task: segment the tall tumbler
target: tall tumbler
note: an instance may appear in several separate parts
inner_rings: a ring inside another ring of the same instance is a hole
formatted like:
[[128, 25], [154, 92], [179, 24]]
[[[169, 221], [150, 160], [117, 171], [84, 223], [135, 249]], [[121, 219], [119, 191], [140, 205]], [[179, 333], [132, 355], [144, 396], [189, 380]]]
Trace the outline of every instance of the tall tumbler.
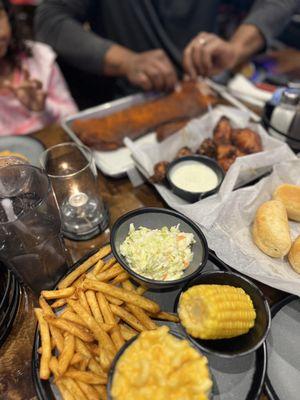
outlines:
[[51, 289], [68, 270], [67, 260], [68, 256], [62, 240], [60, 216], [48, 176], [40, 169], [30, 165], [11, 165], [0, 169], [0, 259], [15, 272], [17, 276], [37, 294], [43, 289]]

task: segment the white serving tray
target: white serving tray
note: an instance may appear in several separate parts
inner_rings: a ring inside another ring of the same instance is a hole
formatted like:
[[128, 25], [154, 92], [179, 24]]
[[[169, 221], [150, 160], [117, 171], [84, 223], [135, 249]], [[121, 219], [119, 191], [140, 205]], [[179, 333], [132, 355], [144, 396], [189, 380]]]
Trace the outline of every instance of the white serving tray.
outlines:
[[[72, 124], [75, 120], [80, 119], [100, 118], [105, 116], [128, 108], [134, 105], [141, 104], [159, 97], [159, 95], [152, 93], [144, 94], [141, 93], [129, 96], [97, 106], [85, 110], [68, 117], [62, 120], [61, 126], [74, 141], [79, 144], [83, 144], [76, 134], [72, 129]], [[93, 154], [97, 167], [106, 175], [111, 177], [118, 178], [125, 176], [128, 170], [134, 168], [134, 163], [131, 157], [131, 152], [127, 147], [122, 147], [113, 151], [103, 151], [93, 150]], [[143, 136], [135, 141], [138, 144], [143, 144], [156, 143], [156, 134], [153, 132]]]

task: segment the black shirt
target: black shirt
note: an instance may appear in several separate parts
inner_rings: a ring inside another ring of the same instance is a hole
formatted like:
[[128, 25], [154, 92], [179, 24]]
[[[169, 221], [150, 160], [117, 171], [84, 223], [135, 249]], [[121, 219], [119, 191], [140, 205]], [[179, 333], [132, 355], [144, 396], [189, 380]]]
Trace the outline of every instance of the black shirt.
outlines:
[[[37, 39], [50, 45], [64, 61], [82, 71], [96, 75], [101, 75], [104, 55], [110, 46], [115, 42], [138, 52], [160, 48], [164, 49], [179, 71], [180, 69], [182, 52], [187, 43], [200, 31], [214, 32], [219, 0], [43, 0], [36, 13], [36, 25]], [[256, 25], [265, 37], [267, 44], [271, 37], [282, 31], [299, 5], [300, 0], [256, 0], [254, 5], [244, 23]], [[115, 86], [115, 81], [111, 80], [111, 87]], [[105, 78], [104, 87], [109, 80]], [[74, 79], [78, 79], [77, 72]], [[125, 89], [124, 93], [129, 91]]]

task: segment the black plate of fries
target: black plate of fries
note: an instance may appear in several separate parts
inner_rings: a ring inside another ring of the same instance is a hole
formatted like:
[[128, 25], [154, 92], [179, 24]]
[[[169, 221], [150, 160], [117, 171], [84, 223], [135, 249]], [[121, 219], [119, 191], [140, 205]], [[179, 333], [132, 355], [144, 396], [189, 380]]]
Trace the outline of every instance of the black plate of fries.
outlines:
[[[96, 252], [90, 253], [74, 265], [55, 291], [44, 291], [39, 310], [36, 314], [41, 324], [49, 326], [51, 333], [48, 337], [44, 330], [42, 342], [38, 326], [35, 333], [32, 363], [32, 374], [38, 400], [85, 399], [91, 400], [106, 398], [106, 390], [107, 374], [114, 356], [124, 343], [134, 337], [142, 330], [152, 329], [157, 325], [167, 325], [173, 330], [185, 334], [174, 311], [174, 303], [180, 289], [149, 290], [129, 280], [129, 276], [116, 261], [110, 253], [110, 247], [106, 246]], [[239, 398], [239, 400], [258, 400], [264, 382], [267, 359], [265, 342], [257, 351], [249, 355], [228, 360], [202, 352], [207, 356], [214, 381], [212, 400]], [[231, 270], [210, 251], [205, 271]], [[60, 354], [58, 348], [62, 349]]]

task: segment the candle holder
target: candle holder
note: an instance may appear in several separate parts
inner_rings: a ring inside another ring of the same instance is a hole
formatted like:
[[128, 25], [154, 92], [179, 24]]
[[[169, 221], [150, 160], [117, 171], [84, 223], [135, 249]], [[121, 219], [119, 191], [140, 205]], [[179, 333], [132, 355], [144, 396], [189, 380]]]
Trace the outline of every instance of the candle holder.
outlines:
[[104, 231], [108, 224], [108, 212], [98, 192], [97, 183], [97, 171], [91, 151], [85, 146], [72, 143], [63, 143], [54, 146], [46, 150], [41, 157], [41, 164], [50, 179], [60, 211], [62, 223], [62, 231], [65, 237], [75, 240], [87, 240]]

